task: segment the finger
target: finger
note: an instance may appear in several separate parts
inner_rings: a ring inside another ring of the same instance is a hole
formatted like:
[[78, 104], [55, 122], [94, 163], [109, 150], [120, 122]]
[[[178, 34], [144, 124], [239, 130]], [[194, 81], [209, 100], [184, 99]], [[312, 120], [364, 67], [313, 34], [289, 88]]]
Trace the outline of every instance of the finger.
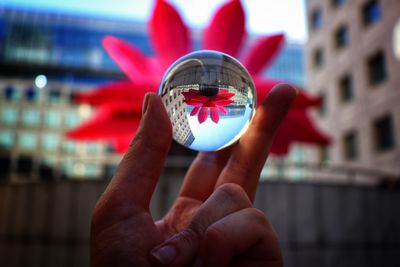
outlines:
[[172, 135], [171, 123], [166, 113], [161, 100], [156, 94], [147, 94], [144, 103], [142, 120], [139, 129], [130, 146], [128, 151], [123, 158], [115, 174], [102, 197], [103, 201], [97, 205], [107, 205], [112, 209], [119, 209], [123, 212], [129, 212], [134, 207], [148, 210], [149, 203], [159, 177], [163, 168], [164, 162], [170, 146]]
[[208, 227], [215, 222], [228, 215], [239, 210], [250, 207], [251, 203], [245, 191], [239, 186], [235, 184], [225, 184], [217, 189], [200, 207], [194, 216], [191, 222], [186, 229], [172, 237], [162, 244], [154, 248], [151, 252], [150, 259], [155, 263], [161, 266], [187, 266], [193, 259]]
[[203, 202], [209, 197], [214, 190], [215, 184], [217, 179], [229, 158], [231, 151], [231, 146], [222, 150], [214, 152], [200, 152], [192, 163], [186, 175], [184, 180], [180, 191], [179, 196], [192, 198]]
[[275, 133], [278, 127], [286, 115], [298, 92], [291, 86], [284, 84], [279, 84], [273, 88], [261, 105], [257, 110], [256, 114], [245, 134], [241, 138], [235, 147], [230, 158], [222, 172], [216, 184], [218, 186], [224, 183], [236, 183], [242, 186], [248, 194], [250, 199], [254, 199], [260, 173], [264, 165], [274, 138]]
[[277, 237], [271, 225], [262, 212], [254, 208], [246, 208], [231, 214], [212, 224], [207, 230], [203, 240], [199, 249], [199, 253], [194, 263], [194, 267], [211, 266], [246, 266], [250, 267], [263, 266], [282, 266], [282, 257]]

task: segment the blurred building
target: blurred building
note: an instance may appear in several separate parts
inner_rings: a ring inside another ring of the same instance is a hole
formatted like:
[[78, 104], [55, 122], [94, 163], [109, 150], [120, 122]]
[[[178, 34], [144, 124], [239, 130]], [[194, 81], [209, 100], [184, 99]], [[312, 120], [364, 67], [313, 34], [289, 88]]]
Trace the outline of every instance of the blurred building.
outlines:
[[327, 160], [331, 163], [352, 166], [359, 166], [388, 172], [396, 175], [400, 175], [400, 61], [395, 57], [394, 38], [395, 25], [400, 16], [400, 6], [398, 0], [358, 0], [354, 1], [338, 0], [326, 1], [308, 0], [307, 5], [309, 36], [306, 50], [307, 62], [308, 88], [314, 93], [319, 94], [324, 98], [324, 103], [317, 117], [322, 128], [332, 136], [334, 142], [329, 150], [321, 150], [320, 155], [321, 160]]
[[30, 179], [89, 178], [109, 176], [119, 159], [106, 144], [68, 141], [64, 136], [65, 131], [75, 126], [92, 114], [91, 107], [84, 105], [75, 105], [71, 100], [72, 93], [81, 90], [88, 90], [100, 84], [123, 77], [118, 68], [106, 54], [101, 45], [102, 36], [112, 34], [134, 43], [146, 53], [151, 53], [144, 25], [130, 22], [109, 20], [12, 9], [0, 9], [0, 151], [1, 179], [9, 179], [15, 181]]
[[[101, 178], [110, 176], [120, 158], [107, 144], [69, 141], [64, 136], [65, 131], [75, 126], [92, 115], [91, 106], [77, 105], [71, 101], [71, 96], [75, 91], [94, 89], [97, 85], [125, 77], [100, 45], [105, 35], [111, 34], [134, 44], [146, 54], [153, 54], [145, 24], [129, 21], [71, 15], [58, 13], [2, 7], [0, 11], [0, 170], [0, 179], [17, 181], [31, 179]], [[301, 45], [289, 43], [285, 46], [273, 65], [265, 72], [269, 77], [284, 80], [302, 85], [304, 79], [303, 70], [303, 52]], [[199, 48], [199, 38], [195, 37], [194, 48]], [[232, 109], [232, 114], [240, 111]]]

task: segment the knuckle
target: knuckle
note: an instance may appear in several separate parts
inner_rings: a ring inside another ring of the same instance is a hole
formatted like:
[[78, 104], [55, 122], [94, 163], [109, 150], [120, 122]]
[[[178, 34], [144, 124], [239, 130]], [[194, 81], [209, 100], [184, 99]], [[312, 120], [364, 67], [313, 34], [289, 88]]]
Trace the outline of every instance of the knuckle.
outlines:
[[205, 239], [204, 237], [205, 242], [208, 245], [215, 245], [228, 242], [228, 237], [221, 228], [217, 225], [211, 225], [207, 230], [205, 234]]
[[193, 227], [188, 227], [180, 233], [178, 239], [180, 244], [181, 243], [188, 245], [194, 244], [200, 242], [204, 237], [204, 232], [202, 232], [198, 229], [196, 227], [192, 228]]
[[197, 220], [193, 220], [185, 230], [186, 234], [190, 239], [197, 240], [201, 240], [203, 239], [206, 228], [201, 222]]
[[227, 168], [226, 169], [226, 175], [229, 177], [239, 177], [244, 180], [247, 180], [252, 174], [252, 170], [250, 166], [252, 166], [253, 165], [249, 162], [244, 161], [244, 159], [240, 159], [236, 157], [232, 157], [234, 158], [231, 158]]
[[269, 226], [269, 223], [267, 219], [265, 213], [260, 210], [256, 208], [249, 208], [248, 207], [247, 212], [248, 210], [247, 215], [251, 221], [252, 221], [259, 224], [260, 225], [265, 226]]
[[218, 187], [217, 190], [219, 194], [223, 194], [225, 196], [233, 202], [243, 202], [243, 200], [247, 201], [249, 200], [247, 194], [243, 188], [239, 185], [234, 183], [225, 183]]

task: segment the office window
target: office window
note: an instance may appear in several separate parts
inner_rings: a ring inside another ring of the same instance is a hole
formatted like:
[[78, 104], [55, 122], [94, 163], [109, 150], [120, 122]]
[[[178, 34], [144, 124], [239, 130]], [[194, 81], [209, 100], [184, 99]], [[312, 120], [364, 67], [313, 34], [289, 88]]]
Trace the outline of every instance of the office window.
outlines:
[[18, 174], [22, 175], [27, 176], [31, 175], [33, 167], [33, 159], [30, 157], [26, 156], [22, 156], [17, 159], [17, 170]]
[[321, 11], [318, 9], [317, 9], [313, 11], [310, 17], [311, 17], [311, 23], [310, 21], [311, 27], [314, 30], [320, 29], [322, 26], [322, 18]]
[[47, 99], [48, 103], [57, 104], [61, 102], [61, 92], [58, 90], [49, 90], [47, 95]]
[[0, 106], [0, 116], [1, 124], [7, 125], [11, 126], [16, 124], [18, 120], [18, 112], [15, 108], [11, 107], [7, 107], [1, 108]]
[[20, 90], [16, 88], [12, 85], [8, 85], [4, 87], [3, 92], [4, 98], [9, 101], [17, 101], [21, 99], [21, 90]]
[[25, 90], [25, 97], [27, 101], [32, 102], [36, 100], [38, 96], [37, 91], [34, 87], [31, 87]]
[[5, 181], [10, 173], [11, 169], [11, 155], [8, 154], [4, 155], [5, 154], [1, 155], [0, 153], [0, 181]]
[[25, 109], [23, 113], [21, 114], [22, 116], [22, 122], [24, 126], [30, 127], [34, 127], [39, 125], [40, 121], [40, 115], [38, 111], [33, 109]]
[[37, 144], [37, 140], [36, 135], [32, 132], [25, 131], [21, 131], [19, 137], [19, 147], [23, 150], [33, 150], [35, 149]]
[[347, 133], [343, 138], [343, 145], [344, 159], [349, 160], [355, 160], [358, 156], [358, 142], [357, 135], [354, 131]]
[[14, 99], [16, 94], [16, 90], [10, 85], [9, 85], [4, 88], [4, 96], [6, 100], [12, 100]]
[[341, 5], [345, 4], [346, 0], [331, 0], [331, 2], [332, 6], [336, 7], [343, 6]]
[[378, 119], [374, 121], [373, 127], [374, 129], [375, 147], [377, 151], [384, 151], [389, 150], [395, 147], [395, 140], [394, 129], [392, 119], [393, 118], [389, 115], [385, 115], [385, 116]]
[[348, 45], [349, 43], [349, 34], [348, 29], [346, 26], [342, 26], [338, 28], [335, 33], [335, 46], [338, 48], [342, 48]]
[[41, 139], [42, 145], [43, 149], [49, 152], [54, 152], [57, 150], [60, 139], [58, 135], [50, 133], [47, 133], [42, 135], [42, 141]]
[[324, 147], [319, 148], [319, 162], [322, 163], [327, 163], [330, 159], [329, 151], [328, 147], [324, 146]]
[[102, 152], [102, 148], [99, 144], [95, 143], [87, 143], [86, 148], [86, 153], [89, 155], [98, 155]]
[[48, 164], [44, 161], [40, 162], [38, 170], [38, 171], [40, 179], [45, 180], [50, 180], [54, 178], [54, 170], [52, 166]]
[[314, 67], [321, 67], [323, 64], [324, 59], [323, 56], [323, 52], [321, 48], [319, 48], [315, 50], [313, 54], [313, 59]]
[[363, 6], [362, 10], [362, 14], [364, 25], [370, 25], [376, 23], [380, 20], [381, 15], [381, 11], [379, 2], [377, 0], [373, 0], [368, 2]]
[[353, 81], [350, 75], [344, 75], [346, 76], [342, 77], [339, 83], [339, 88], [340, 100], [343, 102], [348, 102], [352, 100], [353, 98]]
[[56, 128], [60, 126], [61, 124], [61, 117], [60, 113], [59, 113], [55, 111], [46, 111], [48, 112], [44, 113], [44, 123], [46, 127], [52, 128]]
[[69, 111], [65, 117], [65, 122], [64, 122], [67, 127], [67, 128], [71, 128], [75, 127], [79, 124], [81, 120], [78, 113], [75, 111]]
[[369, 79], [370, 84], [375, 85], [380, 83], [386, 80], [387, 73], [386, 72], [386, 64], [384, 52], [380, 51], [379, 52], [375, 54], [368, 58], [367, 62], [367, 66]]
[[15, 133], [11, 131], [1, 131], [0, 134], [0, 150], [4, 148], [9, 149], [13, 147], [15, 143]]
[[62, 148], [64, 153], [74, 153], [76, 150], [76, 146], [77, 146], [75, 142], [67, 140], [64, 140], [62, 143]]

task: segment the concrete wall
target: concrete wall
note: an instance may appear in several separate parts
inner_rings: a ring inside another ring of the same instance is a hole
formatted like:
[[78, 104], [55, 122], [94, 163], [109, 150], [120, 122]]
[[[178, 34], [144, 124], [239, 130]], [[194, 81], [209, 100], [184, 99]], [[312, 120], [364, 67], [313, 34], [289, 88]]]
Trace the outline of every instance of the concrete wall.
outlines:
[[[400, 266], [400, 188], [363, 187], [323, 184], [276, 182], [261, 182], [256, 199], [256, 206], [265, 212], [274, 226], [279, 236], [285, 259], [285, 266]], [[70, 182], [0, 185], [0, 266], [42, 267], [51, 266], [89, 266], [89, 237], [90, 215], [97, 199], [106, 186], [106, 181], [86, 182]], [[156, 218], [160, 217], [172, 202], [181, 182], [179, 178], [170, 178], [162, 177], [151, 206]], [[172, 172], [167, 177], [175, 177]]]
[[[309, 37], [306, 48], [307, 87], [312, 94], [325, 94], [325, 114], [316, 116], [319, 126], [332, 137], [333, 142], [329, 150], [329, 156], [331, 164], [342, 164], [348, 166], [368, 167], [400, 175], [400, 89], [400, 61], [395, 57], [393, 43], [394, 28], [400, 16], [399, 0], [378, 0], [381, 10], [381, 17], [377, 23], [367, 26], [363, 25], [362, 14], [362, 8], [370, 0], [358, 0], [344, 1], [343, 6], [334, 7], [331, 1], [307, 0], [307, 14], [309, 18], [315, 10], [320, 10], [322, 18], [322, 27], [318, 29], [309, 28]], [[392, 149], [385, 151], [378, 151], [375, 147], [375, 138], [373, 126], [374, 121], [389, 113], [392, 118], [394, 140], [395, 144]], [[385, 54], [386, 80], [376, 85], [370, 85], [367, 64], [368, 57], [381, 50]], [[350, 131], [355, 131], [357, 135], [358, 157], [353, 160], [345, 159], [343, 138]], [[341, 101], [339, 91], [339, 81], [346, 74], [351, 76], [353, 80], [353, 99], [348, 102]], [[341, 26], [346, 26], [349, 31], [349, 45], [340, 49], [335, 46], [335, 31]], [[313, 63], [313, 54], [318, 49], [322, 49], [324, 61], [321, 67], [315, 67]]]

